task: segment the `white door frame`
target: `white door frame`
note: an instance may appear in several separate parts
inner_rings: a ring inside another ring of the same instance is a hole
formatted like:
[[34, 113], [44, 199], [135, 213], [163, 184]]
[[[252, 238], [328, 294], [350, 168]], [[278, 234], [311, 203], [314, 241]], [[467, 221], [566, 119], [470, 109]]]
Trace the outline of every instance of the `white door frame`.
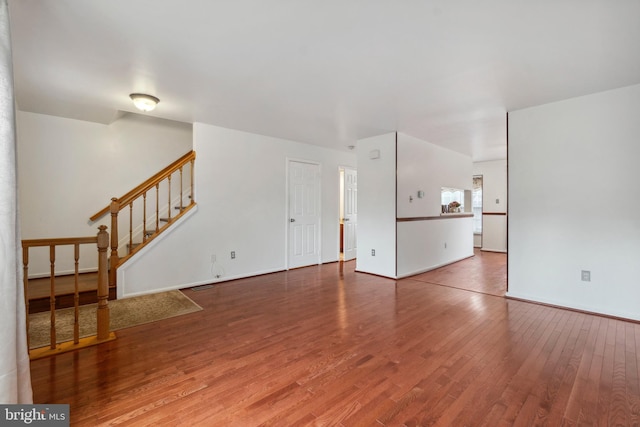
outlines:
[[285, 203], [285, 231], [285, 267], [288, 271], [291, 267], [290, 256], [290, 220], [289, 216], [290, 212], [290, 164], [293, 162], [310, 164], [318, 166], [317, 187], [318, 191], [317, 192], [318, 220], [317, 243], [318, 241], [318, 255], [317, 264], [322, 264], [322, 207], [321, 202], [322, 164], [318, 162], [306, 159], [287, 157], [286, 162]]

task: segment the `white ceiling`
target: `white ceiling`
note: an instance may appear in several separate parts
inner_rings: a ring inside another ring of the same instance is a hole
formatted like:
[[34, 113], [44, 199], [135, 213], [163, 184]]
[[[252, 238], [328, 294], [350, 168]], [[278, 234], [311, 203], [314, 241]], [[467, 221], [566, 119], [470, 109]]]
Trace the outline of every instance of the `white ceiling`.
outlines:
[[340, 149], [355, 144], [358, 139], [396, 130], [470, 155], [477, 161], [506, 157], [506, 111], [640, 83], [640, 0], [315, 0], [9, 0], [11, 22], [16, 98], [20, 110], [110, 124], [122, 111], [135, 111], [128, 95], [133, 92], [150, 93], [162, 99], [152, 116], [185, 122], [200, 122]]

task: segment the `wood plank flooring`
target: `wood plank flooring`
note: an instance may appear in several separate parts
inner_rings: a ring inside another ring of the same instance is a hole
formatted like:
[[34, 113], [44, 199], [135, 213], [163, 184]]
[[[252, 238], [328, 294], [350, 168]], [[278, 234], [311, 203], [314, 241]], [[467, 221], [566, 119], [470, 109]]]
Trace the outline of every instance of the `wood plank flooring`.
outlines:
[[411, 277], [415, 280], [446, 286], [499, 296], [504, 296], [506, 292], [507, 275], [506, 272], [506, 253], [489, 252], [474, 248], [474, 257], [427, 272]]
[[396, 281], [354, 272], [354, 261], [311, 267], [224, 283], [202, 291], [185, 290], [186, 294], [203, 307], [203, 311], [119, 331], [116, 341], [47, 359], [32, 361], [32, 378], [36, 403], [70, 403], [72, 425], [237, 426], [298, 425], [389, 426], [484, 426], [573, 425], [628, 426], [640, 424], [640, 388], [639, 375], [640, 325], [632, 323], [534, 304], [428, 283], [411, 278]]

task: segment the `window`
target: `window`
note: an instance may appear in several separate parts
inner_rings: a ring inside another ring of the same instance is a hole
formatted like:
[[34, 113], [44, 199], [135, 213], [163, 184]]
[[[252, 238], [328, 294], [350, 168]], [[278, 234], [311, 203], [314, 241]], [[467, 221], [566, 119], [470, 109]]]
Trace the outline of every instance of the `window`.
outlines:
[[483, 183], [483, 176], [473, 176], [472, 202], [473, 222], [473, 230], [474, 234], [482, 234], [482, 201], [483, 197], [482, 193]]

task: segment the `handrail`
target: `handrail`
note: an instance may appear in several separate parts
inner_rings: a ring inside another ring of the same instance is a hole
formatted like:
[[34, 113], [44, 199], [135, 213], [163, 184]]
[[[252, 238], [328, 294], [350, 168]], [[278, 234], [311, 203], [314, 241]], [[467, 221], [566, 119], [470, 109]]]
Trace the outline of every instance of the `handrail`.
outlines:
[[[183, 165], [195, 159], [196, 155], [195, 151], [191, 151], [169, 165], [156, 174], [117, 199], [122, 209], [124, 207], [169, 176]], [[111, 204], [110, 204], [89, 218], [93, 222], [111, 211]]]
[[97, 236], [91, 236], [87, 237], [78, 237], [42, 239], [28, 239], [22, 240], [22, 244], [23, 248], [33, 247], [52, 246], [57, 246], [77, 244], [83, 244], [96, 243]]
[[[97, 318], [97, 333], [95, 343], [103, 342], [112, 338], [109, 329], [108, 282], [107, 252], [109, 245], [109, 234], [105, 225], [101, 225], [96, 236], [63, 238], [31, 239], [22, 240], [23, 264], [23, 281], [26, 310], [29, 313], [28, 282], [29, 247], [50, 247], [50, 261], [50, 350], [31, 352], [31, 357], [53, 354], [60, 349], [56, 341], [55, 316], [56, 303], [55, 284], [55, 269], [56, 247], [74, 245], [75, 277], [74, 304], [75, 311], [74, 316], [74, 331], [73, 346], [67, 349], [79, 348], [79, 295], [78, 282], [80, 249], [80, 244], [96, 244], [98, 253], [98, 278], [97, 295], [98, 299]], [[26, 315], [27, 331], [29, 327], [29, 317]]]

